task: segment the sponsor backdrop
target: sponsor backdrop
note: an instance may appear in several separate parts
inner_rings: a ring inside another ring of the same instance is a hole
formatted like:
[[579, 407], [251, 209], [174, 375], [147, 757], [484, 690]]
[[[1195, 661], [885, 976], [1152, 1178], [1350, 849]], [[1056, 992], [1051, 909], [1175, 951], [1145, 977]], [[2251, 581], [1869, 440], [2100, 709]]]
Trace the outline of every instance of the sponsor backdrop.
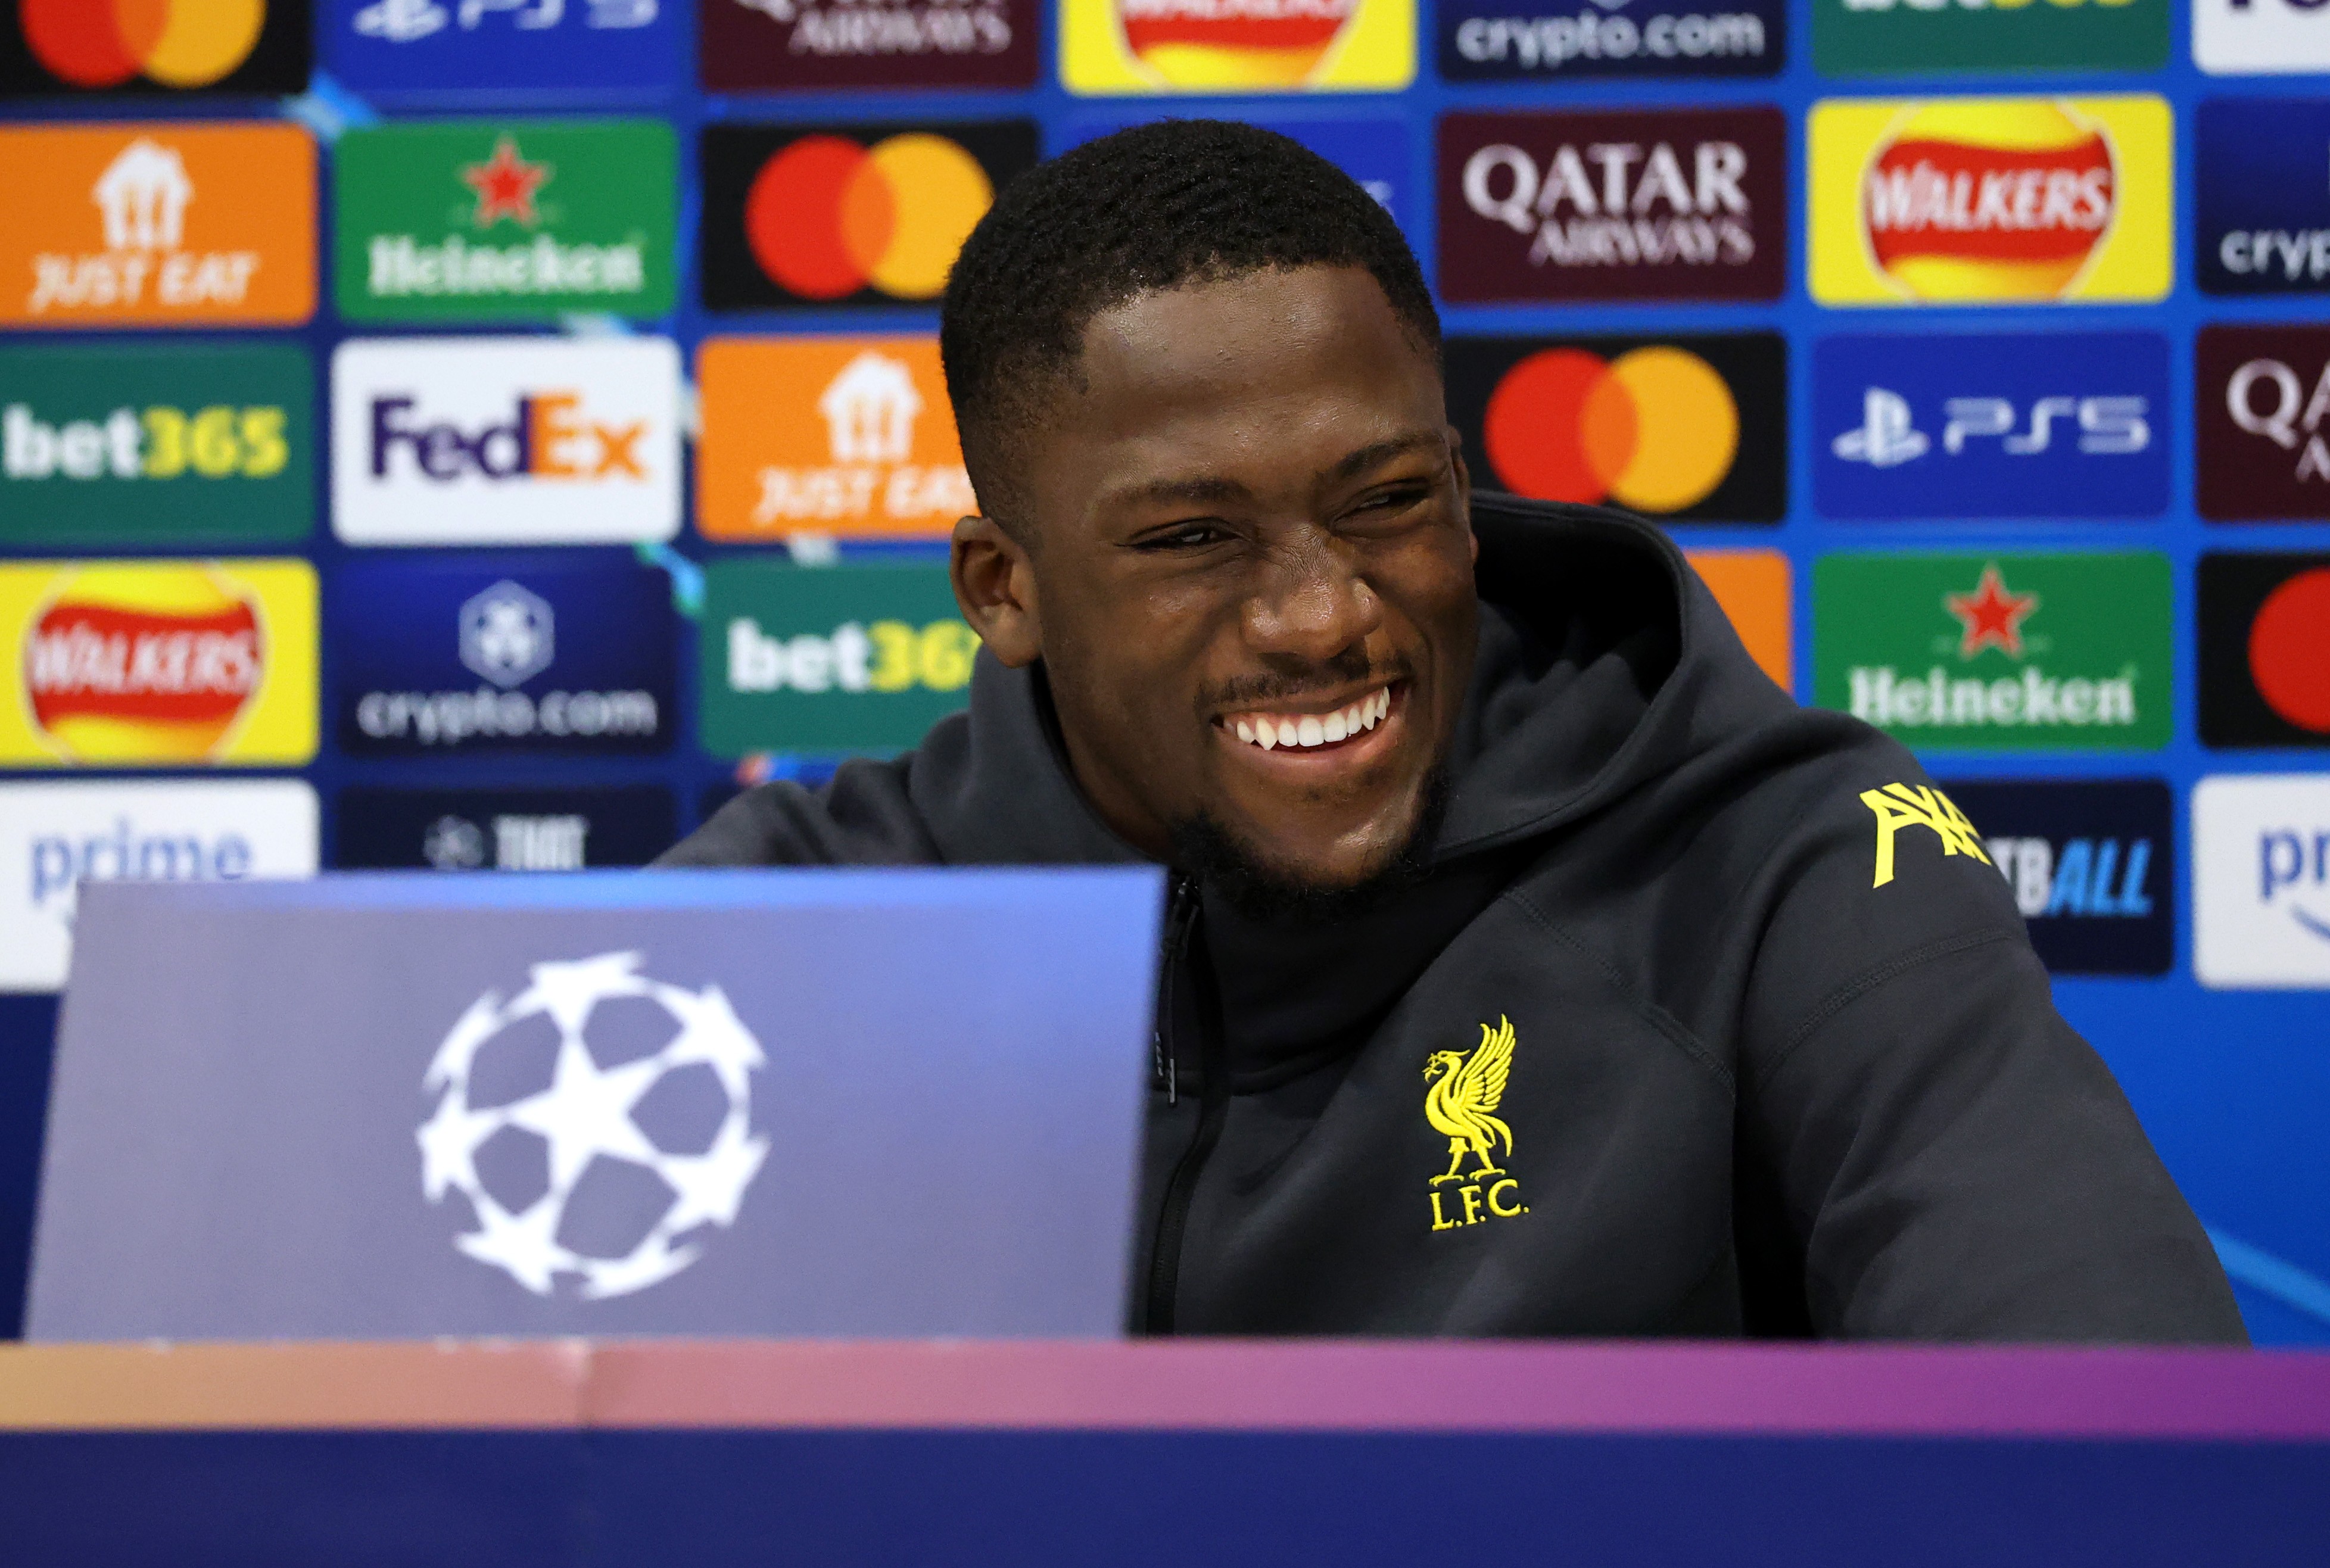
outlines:
[[1227, 114], [1281, 128], [1350, 172], [1409, 233], [1445, 309], [1451, 410], [1480, 480], [1531, 495], [1624, 505], [1672, 530], [1774, 677], [1918, 749], [2023, 911], [2067, 1015], [2112, 1064], [2226, 1255], [2260, 1338], [2330, 1342], [2330, 7], [2301, 0], [0, 0], [0, 1332], [12, 1326], [76, 882], [122, 877], [228, 880], [352, 865], [475, 875], [641, 864], [755, 779], [822, 777], [842, 754], [896, 751], [963, 701], [974, 644], [945, 587], [942, 539], [971, 500], [932, 335], [948, 264], [998, 190], [1045, 156], [1160, 115]]

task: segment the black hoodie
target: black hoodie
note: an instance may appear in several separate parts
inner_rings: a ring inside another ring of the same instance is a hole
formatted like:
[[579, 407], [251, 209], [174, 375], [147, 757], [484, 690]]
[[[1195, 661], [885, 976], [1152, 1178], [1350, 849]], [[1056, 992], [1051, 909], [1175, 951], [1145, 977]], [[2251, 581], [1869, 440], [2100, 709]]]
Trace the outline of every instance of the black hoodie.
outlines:
[[[1900, 746], [1849, 716], [1798, 707], [1750, 661], [1708, 590], [1662, 534], [1621, 514], [1476, 495], [1481, 650], [1451, 757], [1449, 802], [1424, 882], [1369, 915], [1324, 927], [1263, 925], [1178, 880], [1168, 923], [1132, 1323], [1151, 1332], [1653, 1336], [2242, 1341], [2242, 1323], [2209, 1244], [2100, 1060], [2060, 1018], [2009, 891], [1974, 834]], [[660, 864], [1067, 864], [1140, 858], [1095, 817], [1067, 770], [1039, 671], [1009, 671], [981, 652], [967, 713], [941, 721], [914, 754], [846, 763], [820, 791], [769, 784], [732, 803]]]

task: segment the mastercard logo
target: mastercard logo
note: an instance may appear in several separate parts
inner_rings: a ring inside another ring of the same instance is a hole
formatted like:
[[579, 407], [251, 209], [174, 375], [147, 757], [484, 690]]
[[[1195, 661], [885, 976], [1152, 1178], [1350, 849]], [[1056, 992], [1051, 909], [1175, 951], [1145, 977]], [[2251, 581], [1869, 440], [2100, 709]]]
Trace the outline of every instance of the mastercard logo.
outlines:
[[118, 86], [140, 74], [167, 88], [198, 88], [218, 81], [243, 64], [258, 43], [266, 21], [267, 0], [19, 0], [20, 24], [29, 52], [51, 74], [76, 87], [99, 89]]
[[2247, 650], [2249, 671], [2258, 693], [2277, 715], [2294, 726], [2316, 734], [2330, 735], [2330, 567], [2299, 572], [2274, 589], [2264, 600], [2251, 624]]
[[32, 621], [24, 644], [23, 675], [26, 704], [35, 732], [69, 758], [90, 763], [207, 760], [222, 750], [262, 685], [266, 656], [258, 601], [214, 571], [198, 568], [157, 572], [148, 566], [95, 567], [73, 575]]
[[838, 135], [804, 136], [772, 155], [752, 181], [743, 216], [750, 250], [760, 269], [777, 285], [807, 300], [838, 300], [869, 288], [902, 300], [929, 300], [940, 296], [962, 242], [994, 200], [994, 187], [981, 164], [959, 144], [942, 135], [916, 132], [889, 136], [868, 146]]
[[1311, 79], [1359, 8], [1360, 0], [1117, 0], [1118, 16], [1127, 51], [1164, 81], [1175, 87], [1228, 90], [1296, 86]]
[[1488, 398], [1482, 433], [1488, 461], [1502, 483], [1515, 493], [1540, 499], [1586, 504], [1612, 500], [1641, 513], [1677, 513], [1706, 500], [1730, 473], [1740, 445], [1739, 408], [1724, 377], [1700, 356], [1675, 346], [1653, 345], [1633, 349], [1609, 360], [1577, 347], [1543, 350], [1522, 360], [1503, 376]]
[[1871, 158], [1863, 185], [1862, 217], [1869, 253], [1877, 269], [1914, 299], [2054, 299], [2072, 287], [2107, 238], [2117, 216], [2119, 181], [2113, 146], [2100, 127], [2062, 105], [2041, 99], [1930, 104], [1904, 115]]

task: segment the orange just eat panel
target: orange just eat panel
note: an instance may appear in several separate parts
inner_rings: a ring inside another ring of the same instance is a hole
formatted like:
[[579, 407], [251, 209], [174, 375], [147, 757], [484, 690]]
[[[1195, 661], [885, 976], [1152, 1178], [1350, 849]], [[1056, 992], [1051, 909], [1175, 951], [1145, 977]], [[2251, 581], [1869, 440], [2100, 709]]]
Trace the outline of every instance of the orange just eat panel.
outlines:
[[1785, 691], [1793, 693], [1791, 578], [1789, 558], [1782, 552], [1770, 550], [1706, 550], [1686, 552], [1686, 556], [1728, 615], [1751, 657]]
[[727, 541], [770, 540], [800, 534], [885, 537], [946, 537], [958, 519], [976, 510], [942, 374], [936, 340], [928, 336], [791, 336], [709, 339], [697, 359], [702, 420], [697, 469], [698, 528], [708, 538]]
[[144, 122], [0, 128], [0, 190], [6, 191], [7, 222], [0, 226], [0, 326], [45, 327], [297, 325], [313, 316], [316, 292], [316, 156], [308, 133], [290, 123]]

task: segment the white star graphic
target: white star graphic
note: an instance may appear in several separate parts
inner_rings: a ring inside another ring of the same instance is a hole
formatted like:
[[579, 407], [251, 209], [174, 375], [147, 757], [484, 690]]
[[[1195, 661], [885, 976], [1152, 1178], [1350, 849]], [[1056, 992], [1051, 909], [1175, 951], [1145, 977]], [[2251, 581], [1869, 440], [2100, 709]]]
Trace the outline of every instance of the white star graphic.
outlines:
[[440, 1200], [450, 1185], [465, 1191], [476, 1189], [480, 1183], [474, 1165], [475, 1149], [506, 1118], [502, 1110], [470, 1111], [462, 1091], [456, 1090], [443, 1094], [432, 1117], [414, 1133], [423, 1158], [423, 1192], [431, 1204]]
[[536, 1011], [548, 1011], [564, 1036], [576, 1035], [594, 1003], [607, 997], [647, 994], [650, 983], [637, 973], [641, 955], [634, 951], [606, 953], [573, 961], [547, 961], [529, 967], [530, 986], [511, 1002], [507, 1016], [511, 1020]]
[[657, 1234], [630, 1255], [621, 1259], [587, 1261], [582, 1267], [586, 1278], [578, 1293], [585, 1299], [601, 1299], [643, 1289], [674, 1275], [694, 1261], [702, 1249], [694, 1245], [674, 1250], [667, 1234]]
[[554, 1233], [563, 1210], [554, 1195], [546, 1195], [521, 1214], [513, 1215], [488, 1198], [475, 1204], [481, 1229], [455, 1237], [456, 1246], [472, 1258], [502, 1268], [529, 1291], [545, 1297], [552, 1293], [554, 1273], [580, 1270], [584, 1260], [555, 1242]]
[[662, 1225], [671, 1234], [680, 1234], [708, 1220], [725, 1227], [734, 1225], [746, 1188], [757, 1174], [771, 1148], [766, 1137], [747, 1137], [744, 1115], [733, 1113], [725, 1119], [711, 1148], [702, 1156], [667, 1156], [661, 1160], [658, 1169], [679, 1195]]
[[424, 1074], [423, 1088], [433, 1091], [453, 1082], [466, 1082], [478, 1048], [502, 1026], [499, 993], [489, 991], [471, 1005], [448, 1033]]
[[662, 1053], [673, 1067], [704, 1062], [713, 1067], [732, 1101], [749, 1095], [748, 1072], [766, 1064], [766, 1055], [734, 1012], [724, 992], [717, 985], [707, 985], [699, 996], [673, 987], [658, 986], [657, 999], [683, 1022], [680, 1034]]
[[602, 1072], [592, 1060], [577, 1033], [568, 1030], [562, 1040], [550, 1088], [511, 1105], [506, 1113], [509, 1123], [540, 1134], [548, 1144], [551, 1193], [563, 1199], [594, 1156], [601, 1153], [653, 1167], [661, 1157], [630, 1119], [630, 1109], [665, 1069], [660, 1057], [649, 1057]]

